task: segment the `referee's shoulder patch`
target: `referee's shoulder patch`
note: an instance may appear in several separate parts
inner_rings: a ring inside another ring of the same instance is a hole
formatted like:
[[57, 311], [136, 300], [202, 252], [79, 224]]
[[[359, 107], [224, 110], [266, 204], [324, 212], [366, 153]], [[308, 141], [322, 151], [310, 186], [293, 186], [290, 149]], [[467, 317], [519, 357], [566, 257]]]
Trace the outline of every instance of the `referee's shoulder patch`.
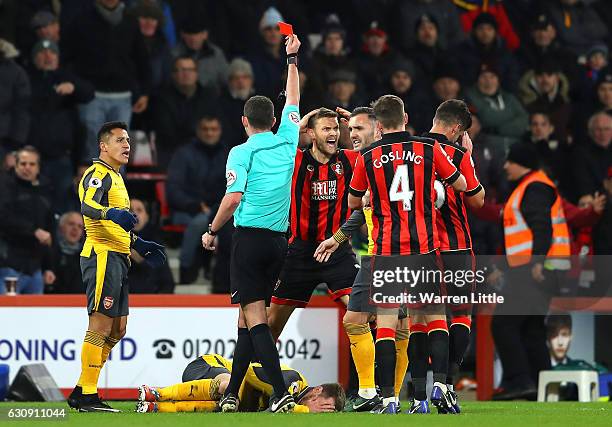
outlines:
[[226, 175], [226, 187], [230, 187], [236, 180], [237, 179], [237, 175], [235, 171], [230, 169], [231, 170], [227, 170]]
[[294, 123], [297, 124], [301, 123], [300, 122], [300, 117], [298, 113], [293, 111], [288, 114], [289, 119]]

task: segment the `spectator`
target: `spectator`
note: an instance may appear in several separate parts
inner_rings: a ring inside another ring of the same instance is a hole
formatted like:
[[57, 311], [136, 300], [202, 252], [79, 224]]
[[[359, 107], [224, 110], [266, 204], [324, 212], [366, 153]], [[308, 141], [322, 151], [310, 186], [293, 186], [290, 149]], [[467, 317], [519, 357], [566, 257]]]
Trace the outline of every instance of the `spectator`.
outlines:
[[42, 173], [53, 185], [51, 196], [54, 211], [58, 213], [66, 212], [68, 208], [65, 196], [72, 182], [74, 167], [72, 160], [75, 153], [81, 154], [84, 148], [82, 145], [85, 133], [79, 121], [77, 109], [78, 103], [85, 103], [94, 99], [94, 89], [92, 85], [60, 66], [59, 46], [51, 40], [39, 40], [32, 50], [33, 67], [29, 71], [32, 94], [30, 105], [30, 114], [34, 124], [29, 132], [28, 143], [37, 148], [41, 156]]
[[530, 113], [539, 112], [544, 112], [549, 116], [556, 131], [557, 136], [565, 140], [567, 139], [571, 108], [569, 96], [570, 91], [569, 82], [566, 76], [561, 73], [560, 65], [548, 60], [543, 60], [535, 69], [527, 72], [521, 79], [519, 86], [521, 100]]
[[312, 78], [314, 90], [324, 94], [330, 82], [331, 75], [336, 71], [342, 69], [357, 72], [355, 63], [350, 55], [351, 51], [345, 44], [346, 38], [346, 32], [336, 15], [331, 15], [326, 18], [326, 23], [322, 30], [322, 41], [313, 54], [312, 62], [309, 74]]
[[441, 67], [434, 72], [433, 76], [433, 86], [432, 84], [433, 91], [437, 99], [434, 105], [438, 105], [443, 102], [452, 99], [461, 99], [463, 98], [460, 80], [453, 67], [446, 65], [441, 65]]
[[163, 11], [153, 0], [141, 0], [132, 12], [137, 18], [140, 32], [144, 40], [149, 58], [149, 65], [151, 73], [151, 90], [155, 91], [170, 80], [172, 64], [172, 57], [169, 44], [163, 32], [164, 18]]
[[2, 84], [0, 88], [0, 159], [3, 159], [11, 151], [24, 144], [27, 139], [30, 123], [30, 117], [28, 109], [31, 92], [29, 80], [25, 71], [13, 59], [18, 56], [18, 52], [13, 45], [4, 40], [0, 40], [0, 80]]
[[580, 144], [588, 139], [588, 130], [587, 123], [590, 117], [597, 112], [601, 111], [605, 111], [612, 115], [612, 70], [608, 68], [601, 71], [597, 82], [594, 89], [588, 95], [583, 96], [583, 100], [578, 107], [574, 117], [574, 140]]
[[180, 34], [181, 40], [173, 51], [175, 57], [183, 57], [187, 56], [191, 57], [196, 61], [198, 72], [198, 80], [201, 86], [205, 88], [210, 89], [217, 95], [225, 84], [228, 64], [223, 51], [216, 45], [209, 40], [209, 23], [205, 16], [193, 16], [181, 24], [180, 29]]
[[531, 31], [527, 40], [524, 40], [518, 53], [523, 71], [532, 70], [545, 58], [561, 65], [563, 72], [575, 86], [578, 82], [578, 71], [576, 55], [562, 45], [557, 36], [557, 30], [547, 14], [539, 14], [531, 24]]
[[93, 83], [95, 90], [95, 98], [89, 103], [80, 105], [79, 110], [80, 117], [87, 129], [86, 158], [97, 157], [98, 149], [96, 134], [101, 124], [110, 121], [119, 121], [130, 123], [132, 112], [137, 114], [146, 111], [149, 102], [150, 76], [149, 60], [146, 47], [135, 18], [125, 12], [126, 5], [119, 0], [96, 0], [77, 19], [73, 20], [62, 40], [62, 51], [65, 61], [80, 77]]
[[583, 78], [586, 82], [585, 89], [591, 91], [595, 85], [608, 65], [609, 49], [605, 44], [594, 44], [589, 50], [586, 55], [586, 61], [583, 72]]
[[252, 68], [249, 62], [240, 58], [236, 58], [229, 64], [227, 87], [222, 92], [219, 102], [221, 115], [223, 122], [224, 138], [230, 148], [245, 141], [246, 135], [242, 126], [240, 126], [244, 105], [247, 99], [255, 93], [254, 84], [254, 76]]
[[42, 40], [45, 39], [50, 40], [57, 44], [60, 42], [60, 23], [58, 17], [52, 12], [45, 10], [41, 10], [34, 15], [30, 23], [31, 28], [34, 30], [38, 40]]
[[51, 269], [50, 258], [52, 241], [53, 219], [48, 187], [43, 179], [39, 181], [40, 157], [35, 147], [25, 146], [17, 152], [15, 169], [9, 173], [0, 192], [0, 233], [7, 246], [7, 255], [0, 272], [0, 294], [5, 294], [4, 279], [11, 276], [18, 278], [17, 293], [32, 294], [42, 294], [44, 285], [55, 282], [55, 276]]
[[52, 259], [52, 270], [55, 275], [55, 281], [49, 286], [45, 287], [45, 293], [70, 294], [83, 294], [85, 291], [82, 281], [80, 262], [80, 254], [83, 245], [84, 229], [83, 217], [80, 212], [70, 211], [63, 214], [59, 219], [58, 232], [57, 238], [54, 241]]
[[414, 47], [409, 50], [407, 55], [419, 68], [419, 77], [430, 81], [438, 69], [443, 63], [447, 61], [448, 52], [440, 47], [438, 23], [432, 15], [424, 14], [416, 21], [416, 29], [417, 33], [416, 40]]
[[476, 85], [466, 90], [466, 97], [478, 113], [483, 128], [482, 132], [491, 138], [491, 142], [506, 149], [523, 135], [528, 126], [528, 115], [516, 97], [501, 88], [499, 75], [496, 69], [483, 63]]
[[418, 134], [428, 131], [431, 126], [432, 112], [435, 111], [433, 104], [432, 96], [423, 87], [416, 84], [415, 77], [415, 68], [413, 63], [407, 60], [402, 60], [397, 62], [390, 68], [389, 85], [388, 93], [398, 96], [403, 100], [406, 111], [408, 114], [408, 125]]
[[473, 23], [480, 13], [485, 12], [491, 14], [495, 19], [498, 25], [500, 36], [504, 41], [509, 50], [514, 51], [520, 46], [521, 42], [513, 27], [511, 22], [507, 14], [502, 0], [491, 1], [473, 0], [452, 0], [457, 6], [465, 10], [460, 16], [462, 27], [467, 34], [472, 30]]
[[281, 89], [281, 77], [286, 65], [283, 39], [278, 27], [278, 22], [284, 20], [276, 8], [270, 7], [263, 14], [259, 22], [260, 42], [260, 46], [252, 51], [247, 57], [252, 66], [257, 86], [258, 94], [264, 95], [269, 97], [275, 99]]
[[168, 203], [171, 210], [173, 223], [187, 225], [182, 241], [180, 257], [180, 283], [192, 283], [197, 277], [201, 266], [198, 262], [198, 255], [202, 254], [201, 236], [207, 229], [225, 192], [225, 165], [228, 153], [227, 147], [222, 140], [222, 131], [221, 122], [218, 117], [204, 116], [197, 121], [196, 137], [189, 143], [177, 150], [173, 156], [169, 166], [166, 190]]
[[548, 114], [543, 112], [533, 112], [530, 116], [529, 132], [526, 134], [525, 141], [535, 144], [538, 156], [541, 161], [542, 168], [546, 173], [557, 185], [563, 193], [568, 188], [563, 184], [567, 184], [567, 175], [569, 172], [568, 164], [569, 148], [565, 139], [561, 138], [556, 132], [556, 127]]
[[65, 203], [67, 207], [67, 211], [80, 211], [81, 207], [81, 202], [79, 198], [78, 189], [80, 181], [82, 178], [85, 171], [91, 166], [91, 162], [86, 163], [82, 162], [77, 165], [76, 172], [72, 179], [72, 183], [70, 187], [67, 191], [62, 197], [66, 199]]
[[[168, 263], [164, 263], [158, 267], [151, 267], [144, 262], [144, 258], [132, 249], [130, 256], [131, 260], [133, 261], [128, 278], [130, 293], [174, 293], [175, 283]], [[145, 240], [161, 241], [159, 229], [150, 222], [150, 218], [147, 207], [144, 202], [138, 199], [130, 199], [130, 209], [139, 219], [133, 230], [136, 235]]]
[[461, 69], [464, 76], [464, 83], [473, 84], [477, 78], [479, 73], [481, 64], [486, 63], [495, 67], [498, 71], [502, 86], [511, 92], [515, 90], [519, 77], [518, 65], [506, 47], [503, 40], [498, 35], [498, 27], [495, 19], [490, 13], [481, 13], [474, 21], [471, 37], [460, 45], [455, 56], [456, 65], [458, 69]]
[[405, 53], [415, 45], [417, 31], [416, 30], [418, 20], [425, 14], [432, 16], [439, 25], [440, 35], [439, 33], [440, 47], [446, 49], [451, 47], [461, 42], [465, 39], [465, 35], [461, 28], [459, 16], [457, 9], [449, 0], [405, 0], [397, 3], [394, 12], [394, 25], [395, 29], [392, 34], [392, 39], [401, 51]]
[[385, 30], [379, 26], [378, 22], [372, 22], [369, 29], [364, 33], [362, 51], [357, 59], [362, 80], [364, 84], [363, 90], [368, 99], [373, 99], [381, 94], [386, 84], [385, 77], [391, 64], [398, 60], [398, 54], [389, 46], [387, 34]]
[[356, 93], [356, 88], [357, 78], [355, 72], [340, 69], [330, 75], [330, 82], [328, 88], [328, 92], [324, 104], [331, 109], [335, 109], [337, 107], [341, 107], [350, 111], [358, 106], [363, 105], [363, 101], [359, 99]]
[[574, 182], [576, 186], [576, 198], [603, 190], [603, 183], [608, 174], [608, 170], [612, 164], [612, 151], [610, 146], [612, 141], [612, 116], [605, 112], [600, 112], [593, 115], [588, 122], [588, 131], [590, 139], [590, 143], [575, 147], [577, 148], [573, 159]]
[[156, 132], [158, 159], [159, 166], [165, 170], [174, 151], [181, 145], [189, 141], [194, 135], [197, 119], [205, 114], [210, 114], [215, 108], [216, 98], [212, 90], [204, 88], [198, 83], [197, 67], [193, 57], [179, 57], [174, 60], [172, 75], [172, 83], [161, 90], [154, 100], [153, 113], [153, 126]]
[[554, 0], [549, 3], [549, 14], [559, 34], [560, 39], [564, 45], [568, 47], [574, 54], [579, 55], [585, 54], [591, 45], [597, 41], [603, 42], [608, 35], [608, 30], [595, 10], [588, 4], [581, 0]]

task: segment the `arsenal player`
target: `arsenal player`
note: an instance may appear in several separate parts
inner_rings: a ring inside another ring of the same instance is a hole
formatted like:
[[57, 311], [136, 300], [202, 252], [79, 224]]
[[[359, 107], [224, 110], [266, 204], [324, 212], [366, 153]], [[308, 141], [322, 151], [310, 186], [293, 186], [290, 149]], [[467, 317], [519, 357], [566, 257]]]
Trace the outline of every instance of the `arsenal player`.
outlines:
[[[445, 203], [439, 208], [436, 221], [440, 243], [440, 253], [445, 274], [444, 278], [452, 277], [447, 272], [457, 273], [464, 277], [464, 272], [473, 270], [474, 264], [470, 232], [466, 210], [466, 205], [478, 210], [484, 203], [485, 192], [476, 175], [473, 161], [471, 157], [472, 143], [466, 131], [471, 127], [471, 114], [466, 103], [455, 98], [442, 103], [437, 109], [431, 130], [423, 135], [436, 140], [442, 147], [465, 178], [467, 183], [466, 192], [460, 192], [446, 186]], [[454, 382], [468, 345], [471, 325], [471, 304], [450, 305], [451, 319], [450, 329], [446, 330], [442, 327], [430, 332], [430, 334], [449, 334], [449, 361], [447, 383], [451, 404], [457, 413], [461, 411], [454, 390]], [[427, 345], [427, 336], [424, 332], [425, 325], [416, 323], [410, 336], [409, 348], [415, 357], [416, 376], [426, 376], [427, 360], [417, 361], [418, 347]], [[469, 301], [473, 288], [473, 283], [458, 286], [453, 280], [444, 283], [446, 294], [450, 296], [467, 296]]]
[[[428, 138], [412, 137], [405, 129], [407, 118], [402, 100], [394, 95], [383, 95], [373, 105], [378, 127], [383, 135], [381, 139], [359, 153], [350, 187], [349, 208], [362, 209], [362, 197], [369, 189], [373, 224], [372, 291], [391, 298], [388, 304], [381, 304], [377, 313], [376, 362], [380, 372], [379, 383], [383, 400], [380, 413], [397, 413], [397, 407], [394, 395], [394, 376], [396, 359], [395, 336], [399, 304], [393, 304], [393, 297], [399, 297], [409, 289], [410, 294], [440, 292], [435, 283], [428, 282], [426, 273], [408, 285], [399, 274], [392, 274], [397, 271], [428, 272], [438, 271], [436, 252], [438, 240], [435, 224], [434, 191], [434, 182], [437, 177], [459, 191], [466, 191], [466, 181], [437, 142]], [[434, 387], [432, 391], [432, 403], [447, 406], [446, 370], [448, 362], [448, 334], [445, 342], [432, 342], [430, 355], [434, 372]], [[440, 319], [436, 307], [419, 308], [415, 312], [423, 315], [427, 322]], [[423, 396], [417, 395], [411, 412], [428, 412], [427, 402], [423, 387]], [[439, 350], [446, 345], [446, 352]]]
[[313, 257], [318, 244], [328, 238], [350, 217], [351, 211], [348, 207], [348, 187], [353, 174], [353, 169], [358, 153], [353, 151], [338, 149], [339, 131], [338, 113], [326, 108], [321, 108], [307, 114], [301, 121], [301, 127], [313, 141], [312, 146], [305, 150], [299, 150], [296, 156], [292, 184], [292, 198], [290, 212], [290, 229], [291, 233], [287, 255], [277, 286], [274, 291], [268, 315], [273, 337], [278, 337], [295, 308], [306, 306], [315, 288], [321, 283], [325, 283], [333, 300], [340, 300], [346, 305], [358, 267], [355, 257], [348, 242], [344, 242], [326, 264], [320, 264]]

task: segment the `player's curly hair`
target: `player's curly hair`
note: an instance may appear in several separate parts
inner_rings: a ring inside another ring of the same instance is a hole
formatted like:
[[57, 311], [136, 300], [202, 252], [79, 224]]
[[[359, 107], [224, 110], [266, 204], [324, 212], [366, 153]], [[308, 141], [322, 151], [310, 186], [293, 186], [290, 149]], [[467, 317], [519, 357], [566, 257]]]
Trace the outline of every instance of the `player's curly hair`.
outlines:
[[338, 383], [326, 383], [320, 385], [322, 388], [321, 394], [326, 397], [330, 397], [334, 398], [335, 404], [335, 411], [339, 412], [343, 411], [345, 405], [346, 399], [345, 391], [342, 386]]

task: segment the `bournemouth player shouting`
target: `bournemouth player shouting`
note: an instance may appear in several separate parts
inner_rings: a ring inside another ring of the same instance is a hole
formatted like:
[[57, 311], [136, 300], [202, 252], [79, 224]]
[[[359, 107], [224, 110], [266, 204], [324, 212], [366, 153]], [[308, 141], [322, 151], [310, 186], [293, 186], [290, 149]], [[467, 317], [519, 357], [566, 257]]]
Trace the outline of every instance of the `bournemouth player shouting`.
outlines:
[[[431, 130], [422, 136], [434, 139], [439, 143], [466, 180], [467, 186], [465, 193], [459, 192], [450, 187], [446, 188], [445, 201], [437, 213], [436, 222], [440, 243], [440, 251], [444, 272], [461, 273], [473, 270], [474, 259], [471, 247], [471, 239], [466, 210], [466, 205], [476, 209], [480, 208], [484, 202], [484, 190], [476, 176], [473, 162], [471, 158], [472, 144], [466, 130], [471, 127], [471, 114], [466, 103], [460, 100], [453, 99], [443, 102], [437, 109]], [[421, 323], [413, 324], [410, 337], [409, 352], [411, 356], [411, 372], [416, 391], [424, 398], [424, 383], [426, 376], [428, 355], [425, 350], [429, 343], [443, 349], [442, 342], [448, 341], [449, 366], [446, 383], [448, 390], [446, 397], [456, 413], [460, 411], [453, 385], [469, 341], [471, 321], [471, 305], [449, 305], [452, 316], [449, 330], [445, 315], [428, 325]], [[472, 284], [449, 281], [444, 283], [446, 294], [450, 296], [468, 297], [472, 291]], [[444, 406], [439, 406], [438, 411], [445, 412]], [[421, 390], [416, 390], [417, 384]]]
[[299, 150], [296, 156], [292, 185], [292, 196], [290, 212], [290, 226], [291, 234], [288, 251], [278, 284], [273, 294], [272, 301], [268, 315], [271, 329], [274, 337], [278, 337], [295, 308], [306, 306], [316, 286], [325, 282], [333, 299], [340, 299], [346, 305], [357, 270], [356, 261], [350, 245], [346, 241], [342, 246], [326, 264], [317, 263], [312, 256], [320, 242], [330, 237], [350, 215], [351, 211], [348, 207], [348, 189], [357, 155], [354, 151], [338, 149], [339, 129], [338, 114], [330, 109], [322, 108], [311, 112], [302, 119], [301, 125], [313, 140], [312, 146], [305, 150]]
[[[433, 193], [436, 175], [459, 191], [465, 191], [466, 181], [436, 141], [428, 138], [417, 138], [404, 131], [407, 120], [402, 100], [396, 96], [386, 95], [379, 98], [373, 105], [378, 127], [383, 135], [381, 139], [361, 152], [356, 162], [354, 175], [350, 185], [349, 208], [362, 209], [362, 197], [369, 189], [373, 223], [372, 238], [374, 242], [372, 262], [373, 279], [387, 277], [396, 270], [413, 271], [437, 271], [436, 254], [438, 241], [435, 224], [435, 214]], [[380, 372], [379, 383], [383, 400], [382, 413], [396, 413], [397, 407], [394, 394], [394, 378], [396, 359], [395, 336], [399, 305], [391, 299], [380, 304], [377, 316], [376, 362]], [[384, 296], [396, 297], [405, 292], [406, 284], [397, 279], [381, 284], [381, 288], [373, 288], [380, 283], [373, 283], [372, 293], [378, 292]], [[411, 293], [433, 291], [433, 283], [427, 288], [427, 283], [422, 278], [410, 284]], [[442, 364], [440, 356], [432, 353], [432, 363], [447, 365], [448, 352]], [[445, 377], [441, 385], [446, 392]]]

